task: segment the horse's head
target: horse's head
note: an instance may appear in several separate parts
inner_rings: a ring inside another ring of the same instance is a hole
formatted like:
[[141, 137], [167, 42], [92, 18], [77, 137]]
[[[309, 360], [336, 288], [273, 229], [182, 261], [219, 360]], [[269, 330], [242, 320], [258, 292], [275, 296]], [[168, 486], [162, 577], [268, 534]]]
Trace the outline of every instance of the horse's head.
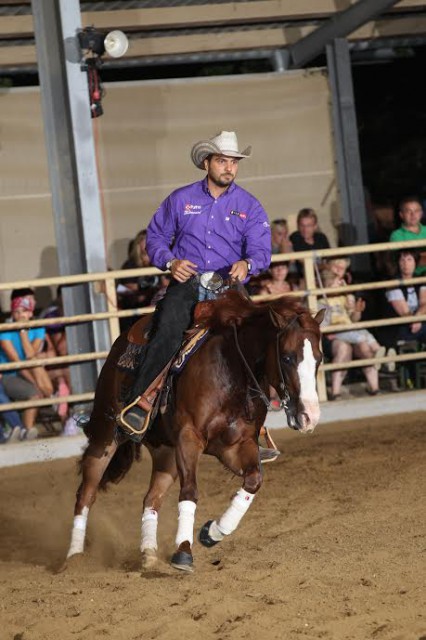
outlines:
[[270, 316], [275, 330], [269, 345], [268, 354], [268, 376], [272, 386], [276, 389], [286, 413], [289, 426], [302, 432], [312, 432], [319, 421], [320, 413], [319, 401], [316, 389], [316, 375], [322, 356], [320, 345], [320, 332], [319, 327], [324, 315], [323, 309], [314, 317], [300, 306], [292, 313], [270, 306]]

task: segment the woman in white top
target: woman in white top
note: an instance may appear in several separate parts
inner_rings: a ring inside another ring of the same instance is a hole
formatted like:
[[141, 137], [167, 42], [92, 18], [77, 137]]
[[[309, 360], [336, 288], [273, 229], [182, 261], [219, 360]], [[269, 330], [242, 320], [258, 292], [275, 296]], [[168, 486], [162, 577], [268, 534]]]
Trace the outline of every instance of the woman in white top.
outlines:
[[[395, 316], [405, 316], [426, 314], [426, 284], [406, 285], [401, 284], [398, 288], [387, 290], [386, 297], [394, 312]], [[399, 276], [403, 279], [414, 278], [414, 272], [421, 256], [418, 250], [412, 249], [404, 249], [398, 252], [398, 266]], [[426, 323], [420, 321], [401, 325], [398, 330], [398, 339], [408, 341], [413, 340], [426, 341]]]

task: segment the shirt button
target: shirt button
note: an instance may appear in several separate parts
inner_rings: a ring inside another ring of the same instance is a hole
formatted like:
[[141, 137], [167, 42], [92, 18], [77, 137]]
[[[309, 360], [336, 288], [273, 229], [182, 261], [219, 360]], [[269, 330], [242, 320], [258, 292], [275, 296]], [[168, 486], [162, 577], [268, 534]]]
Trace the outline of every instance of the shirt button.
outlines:
[[210, 260], [208, 260], [207, 263], [210, 264]]
[[208, 249], [211, 249], [211, 246], [209, 244]]

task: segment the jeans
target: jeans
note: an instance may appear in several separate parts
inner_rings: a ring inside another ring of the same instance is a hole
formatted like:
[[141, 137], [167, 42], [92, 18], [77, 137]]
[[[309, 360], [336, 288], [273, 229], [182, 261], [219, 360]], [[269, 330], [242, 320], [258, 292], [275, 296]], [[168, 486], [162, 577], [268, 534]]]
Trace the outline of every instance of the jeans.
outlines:
[[198, 301], [198, 283], [192, 278], [184, 283], [180, 283], [174, 280], [170, 282], [165, 295], [158, 303], [154, 315], [148, 343], [143, 349], [140, 366], [132, 390], [130, 400], [143, 393], [164, 368], [181, 345], [184, 333], [191, 325], [195, 307]]

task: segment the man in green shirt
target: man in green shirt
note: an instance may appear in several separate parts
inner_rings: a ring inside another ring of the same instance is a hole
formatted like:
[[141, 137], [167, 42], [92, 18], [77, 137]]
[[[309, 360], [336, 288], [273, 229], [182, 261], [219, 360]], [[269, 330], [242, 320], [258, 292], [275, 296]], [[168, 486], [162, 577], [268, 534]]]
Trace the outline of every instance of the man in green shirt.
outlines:
[[[416, 197], [410, 196], [401, 200], [399, 204], [399, 214], [401, 221], [401, 226], [390, 234], [390, 242], [400, 242], [404, 241], [426, 239], [426, 226], [420, 223], [423, 213], [421, 201]], [[422, 251], [420, 261], [415, 271], [415, 275], [426, 275], [426, 251]]]

